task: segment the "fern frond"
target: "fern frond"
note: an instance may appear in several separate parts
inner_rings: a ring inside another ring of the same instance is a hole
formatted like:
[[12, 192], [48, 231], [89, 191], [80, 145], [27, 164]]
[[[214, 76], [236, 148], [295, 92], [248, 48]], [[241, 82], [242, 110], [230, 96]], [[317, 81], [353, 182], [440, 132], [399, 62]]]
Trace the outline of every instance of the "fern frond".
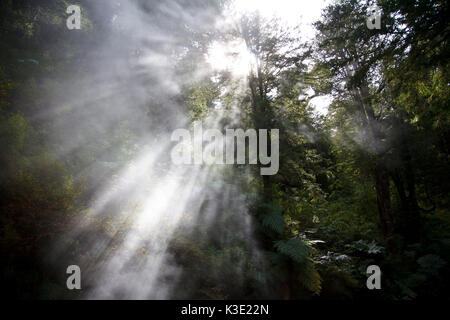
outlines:
[[313, 260], [308, 257], [305, 263], [299, 266], [300, 273], [299, 278], [300, 283], [307, 289], [314, 293], [314, 294], [319, 295], [321, 291], [322, 278], [316, 268]]
[[275, 212], [271, 212], [267, 214], [265, 214], [262, 218], [262, 225], [269, 228], [274, 231], [280, 234], [283, 233], [284, 227], [284, 220], [283, 216], [279, 213]]
[[276, 241], [274, 246], [280, 253], [285, 255], [289, 257], [296, 262], [300, 264], [305, 263], [311, 250], [309, 246], [304, 242], [301, 239], [295, 238], [293, 239]]

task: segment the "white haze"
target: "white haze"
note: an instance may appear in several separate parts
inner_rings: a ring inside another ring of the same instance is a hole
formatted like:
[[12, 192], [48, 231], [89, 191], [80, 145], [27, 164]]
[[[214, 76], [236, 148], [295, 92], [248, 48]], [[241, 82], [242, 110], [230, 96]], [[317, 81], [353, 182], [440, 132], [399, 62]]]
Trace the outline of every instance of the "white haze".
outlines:
[[[320, 17], [320, 2], [302, 1], [243, 1], [238, 1], [223, 17], [206, 5], [190, 11], [173, 1], [149, 1], [147, 6], [137, 5], [135, 1], [121, 1], [104, 7], [106, 1], [97, 1], [95, 14], [108, 15], [110, 23], [104, 37], [99, 37], [99, 42], [85, 46], [88, 64], [80, 65], [79, 72], [62, 79], [54, 79], [64, 95], [55, 95], [53, 107], [39, 117], [48, 121], [53, 128], [53, 138], [49, 143], [60, 158], [74, 160], [73, 155], [81, 153], [87, 160], [79, 161], [75, 178], [79, 182], [87, 180], [93, 193], [89, 200], [89, 210], [74, 219], [72, 230], [58, 241], [51, 255], [52, 260], [64, 265], [64, 257], [70, 256], [72, 260], [66, 263], [80, 265], [87, 294], [82, 298], [99, 299], [162, 299], [184, 296], [176, 293], [183, 271], [168, 248], [180, 231], [188, 235], [196, 230], [207, 234], [224, 246], [231, 241], [230, 235], [220, 228], [226, 221], [235, 221], [233, 233], [240, 234], [249, 258], [264, 269], [264, 260], [253, 236], [253, 223], [239, 185], [247, 176], [245, 172], [238, 173], [232, 183], [225, 177], [233, 174], [227, 166], [174, 166], [170, 159], [171, 144], [170, 135], [173, 130], [189, 126], [189, 120], [186, 107], [178, 98], [183, 88], [211, 75], [213, 70], [229, 70], [237, 78], [244, 78], [253, 60], [242, 41], [227, 42], [213, 41], [204, 49], [194, 37], [207, 31], [212, 33], [231, 27], [235, 14], [247, 12], [256, 7], [265, 16], [275, 13], [290, 24], [294, 24], [303, 17], [306, 24]], [[240, 115], [236, 106], [225, 108], [219, 98], [215, 109], [204, 121], [203, 127], [224, 130], [223, 119], [227, 119], [228, 125], [238, 125]], [[178, 62], [189, 52], [188, 48], [199, 51], [205, 58], [205, 64], [199, 63], [196, 69], [184, 74], [177, 69]], [[96, 152], [105, 137], [122, 137], [128, 133], [122, 129], [130, 125], [138, 135], [130, 138], [125, 153], [120, 144], [107, 146], [99, 156]], [[239, 283], [243, 260], [235, 265], [236, 287]], [[96, 233], [100, 227], [107, 231], [109, 238]], [[306, 25], [304, 35], [311, 38], [311, 27]], [[317, 110], [324, 110], [325, 103], [317, 101]]]
[[[313, 26], [313, 23], [320, 19], [322, 11], [330, 2], [330, 0], [280, 0], [276, 1], [270, 0], [233, 0], [226, 10], [226, 16], [227, 20], [231, 20], [244, 14], [249, 13], [256, 12], [266, 19], [276, 18], [280, 20], [283, 25], [289, 28], [296, 28], [297, 35], [303, 42], [312, 41], [315, 37], [316, 31]], [[253, 59], [245, 47], [245, 43], [233, 41], [225, 43], [221, 42], [214, 42], [211, 46], [208, 55], [208, 61], [219, 70], [228, 70], [233, 74], [239, 76], [244, 76], [248, 74]], [[331, 96], [317, 96], [310, 100], [310, 106], [314, 108], [315, 112], [320, 115], [326, 115], [328, 112], [328, 108], [332, 101]], [[314, 91], [310, 95], [314, 95]]]
[[[189, 122], [185, 105], [176, 99], [183, 86], [200, 79], [209, 73], [206, 65], [193, 73], [195, 79], [185, 79], [177, 73], [176, 66], [193, 42], [188, 37], [192, 30], [200, 32], [217, 25], [215, 13], [208, 8], [187, 11], [173, 1], [150, 2], [148, 8], [136, 5], [134, 1], [120, 1], [112, 11], [104, 13], [110, 15], [111, 24], [104, 40], [85, 49], [91, 63], [80, 67], [80, 72], [58, 80], [65, 96], [54, 96], [54, 107], [40, 117], [48, 120], [54, 129], [53, 139], [49, 142], [61, 159], [70, 159], [81, 150], [92, 151], [90, 161], [81, 162], [75, 178], [80, 182], [87, 178], [93, 193], [88, 210], [74, 220], [71, 233], [65, 234], [56, 244], [51, 258], [59, 263], [70, 253], [73, 260], [67, 262], [81, 267], [87, 294], [82, 298], [97, 299], [165, 299], [173, 297], [183, 271], [176, 263], [168, 248], [177, 229], [188, 234], [195, 229], [208, 233], [223, 245], [230, 241], [229, 235], [217, 227], [217, 221], [236, 219], [234, 234], [241, 234], [249, 256], [263, 266], [264, 262], [254, 239], [251, 219], [237, 179], [233, 184], [224, 178], [229, 167], [221, 166], [174, 166], [170, 160], [170, 134], [174, 129], [185, 127]], [[121, 134], [121, 125], [130, 125], [142, 133], [129, 143], [135, 155], [129, 160], [115, 156], [123, 153], [119, 145], [112, 145], [103, 155], [95, 156], [95, 149], [104, 137]], [[220, 128], [225, 110], [219, 108], [203, 122], [206, 128]], [[225, 115], [237, 124], [239, 115], [234, 108]], [[109, 237], [100, 236], [95, 232], [100, 228], [106, 229]], [[99, 1], [97, 11], [102, 12], [103, 2]], [[242, 266], [238, 263], [235, 267], [238, 276]], [[239, 277], [233, 280], [239, 285]]]

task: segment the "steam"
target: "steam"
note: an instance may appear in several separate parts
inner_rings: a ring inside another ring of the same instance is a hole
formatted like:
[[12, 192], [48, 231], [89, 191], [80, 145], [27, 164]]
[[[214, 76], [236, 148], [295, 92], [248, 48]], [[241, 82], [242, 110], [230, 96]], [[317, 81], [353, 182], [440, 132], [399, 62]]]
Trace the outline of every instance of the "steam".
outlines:
[[[191, 50], [206, 54], [208, 49], [195, 38], [206, 31], [214, 32], [220, 16], [214, 6], [189, 4], [190, 10], [181, 6], [179, 1], [152, 1], [148, 4], [138, 1], [122, 1], [114, 6], [100, 0], [93, 9], [93, 14], [108, 14], [111, 18], [99, 43], [86, 45], [89, 64], [80, 66], [80, 71], [63, 79], [57, 79], [62, 95], [55, 95], [53, 106], [47, 113], [38, 115], [53, 125], [53, 139], [49, 142], [60, 159], [72, 159], [79, 154], [84, 155], [74, 166], [75, 179], [80, 182], [87, 181], [85, 197], [89, 200], [88, 210], [74, 219], [71, 233], [63, 235], [54, 247], [53, 258], [59, 263], [69, 251], [73, 260], [67, 262], [81, 267], [86, 288], [83, 298], [96, 299], [162, 299], [171, 298], [183, 272], [169, 248], [176, 234], [191, 234], [195, 230], [203, 230], [223, 246], [232, 240], [216, 222], [224, 219], [240, 221], [234, 224], [234, 234], [239, 234], [251, 258], [264, 265], [253, 237], [252, 222], [237, 179], [232, 184], [225, 178], [231, 168], [224, 166], [176, 166], [171, 162], [170, 153], [172, 146], [170, 135], [174, 129], [187, 127], [190, 121], [185, 106], [178, 98], [184, 87], [212, 73], [207, 63], [198, 63], [195, 70], [184, 74], [179, 68], [184, 57]], [[219, 98], [216, 109], [203, 121], [203, 127], [223, 130], [223, 118], [231, 119], [231, 123], [239, 123], [239, 114], [236, 107], [224, 108]], [[101, 141], [116, 136], [120, 143], [104, 146]], [[109, 237], [101, 236], [95, 231], [101, 228], [105, 229]], [[235, 273], [239, 275], [244, 259], [235, 266]], [[209, 57], [219, 53], [209, 51]], [[238, 287], [240, 275], [235, 280]]]

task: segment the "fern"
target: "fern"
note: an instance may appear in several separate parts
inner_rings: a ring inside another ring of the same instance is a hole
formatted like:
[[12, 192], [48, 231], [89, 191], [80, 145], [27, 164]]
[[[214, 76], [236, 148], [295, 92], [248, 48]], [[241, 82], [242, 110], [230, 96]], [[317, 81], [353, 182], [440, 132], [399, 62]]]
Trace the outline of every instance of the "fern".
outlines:
[[267, 214], [265, 214], [262, 218], [262, 225], [269, 228], [279, 234], [283, 233], [284, 227], [284, 220], [283, 216], [279, 213], [275, 212], [271, 212]]
[[293, 239], [276, 241], [274, 246], [280, 253], [289, 257], [296, 262], [300, 264], [305, 263], [309, 255], [311, 248], [304, 242], [301, 239], [295, 238]]
[[284, 220], [281, 209], [278, 205], [274, 204], [266, 204], [268, 203], [260, 205], [261, 215], [260, 217], [262, 225], [279, 234], [283, 233], [284, 229]]
[[296, 266], [300, 274], [298, 279], [301, 284], [307, 289], [311, 291], [315, 294], [320, 294], [322, 280], [319, 273], [315, 267], [315, 263], [309, 256], [312, 250], [310, 246], [299, 238], [293, 238], [295, 239], [283, 240], [275, 242], [275, 248], [282, 254], [289, 257], [297, 263]]
[[307, 257], [305, 263], [299, 266], [300, 275], [298, 279], [303, 286], [307, 289], [314, 293], [314, 294], [319, 295], [321, 291], [322, 278], [321, 277], [315, 266], [315, 262], [311, 258]]

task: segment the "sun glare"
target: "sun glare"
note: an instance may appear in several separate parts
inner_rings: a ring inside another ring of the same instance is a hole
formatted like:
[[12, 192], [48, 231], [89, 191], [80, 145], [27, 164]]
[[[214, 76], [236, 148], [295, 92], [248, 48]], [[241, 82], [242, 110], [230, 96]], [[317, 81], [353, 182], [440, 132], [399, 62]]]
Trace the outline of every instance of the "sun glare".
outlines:
[[207, 56], [207, 61], [214, 70], [223, 71], [229, 71], [234, 76], [239, 77], [246, 76], [250, 72], [254, 59], [248, 50], [243, 40], [236, 40], [223, 43], [225, 42], [214, 41], [209, 48]]
[[[228, 9], [227, 18], [233, 20], [247, 13], [258, 12], [263, 17], [269, 19], [276, 16], [286, 27], [299, 27], [301, 32], [300, 36], [305, 40], [314, 38], [315, 32], [312, 23], [319, 19], [321, 14], [321, 11], [331, 0], [280, 0], [276, 1], [270, 0], [234, 0]], [[230, 72], [235, 78], [242, 78], [249, 74], [255, 62], [254, 58], [247, 48], [243, 40], [235, 40], [226, 42], [220, 41], [216, 41], [211, 44], [208, 51], [206, 59], [213, 70]], [[330, 100], [328, 96], [325, 98], [316, 98], [311, 105], [320, 114], [326, 114]]]
[[[234, 0], [228, 10], [228, 16], [238, 17], [244, 14], [256, 11], [260, 13], [262, 17], [268, 18], [277, 17], [288, 27], [300, 26], [302, 35], [307, 38], [313, 38], [314, 32], [311, 23], [319, 19], [321, 10], [329, 0], [317, 0], [313, 1], [305, 0], [280, 0], [276, 1], [270, 0]], [[213, 69], [230, 71], [234, 76], [242, 76], [247, 74], [250, 70], [253, 60], [243, 41], [236, 40], [225, 43], [216, 41], [209, 48], [207, 60]]]

